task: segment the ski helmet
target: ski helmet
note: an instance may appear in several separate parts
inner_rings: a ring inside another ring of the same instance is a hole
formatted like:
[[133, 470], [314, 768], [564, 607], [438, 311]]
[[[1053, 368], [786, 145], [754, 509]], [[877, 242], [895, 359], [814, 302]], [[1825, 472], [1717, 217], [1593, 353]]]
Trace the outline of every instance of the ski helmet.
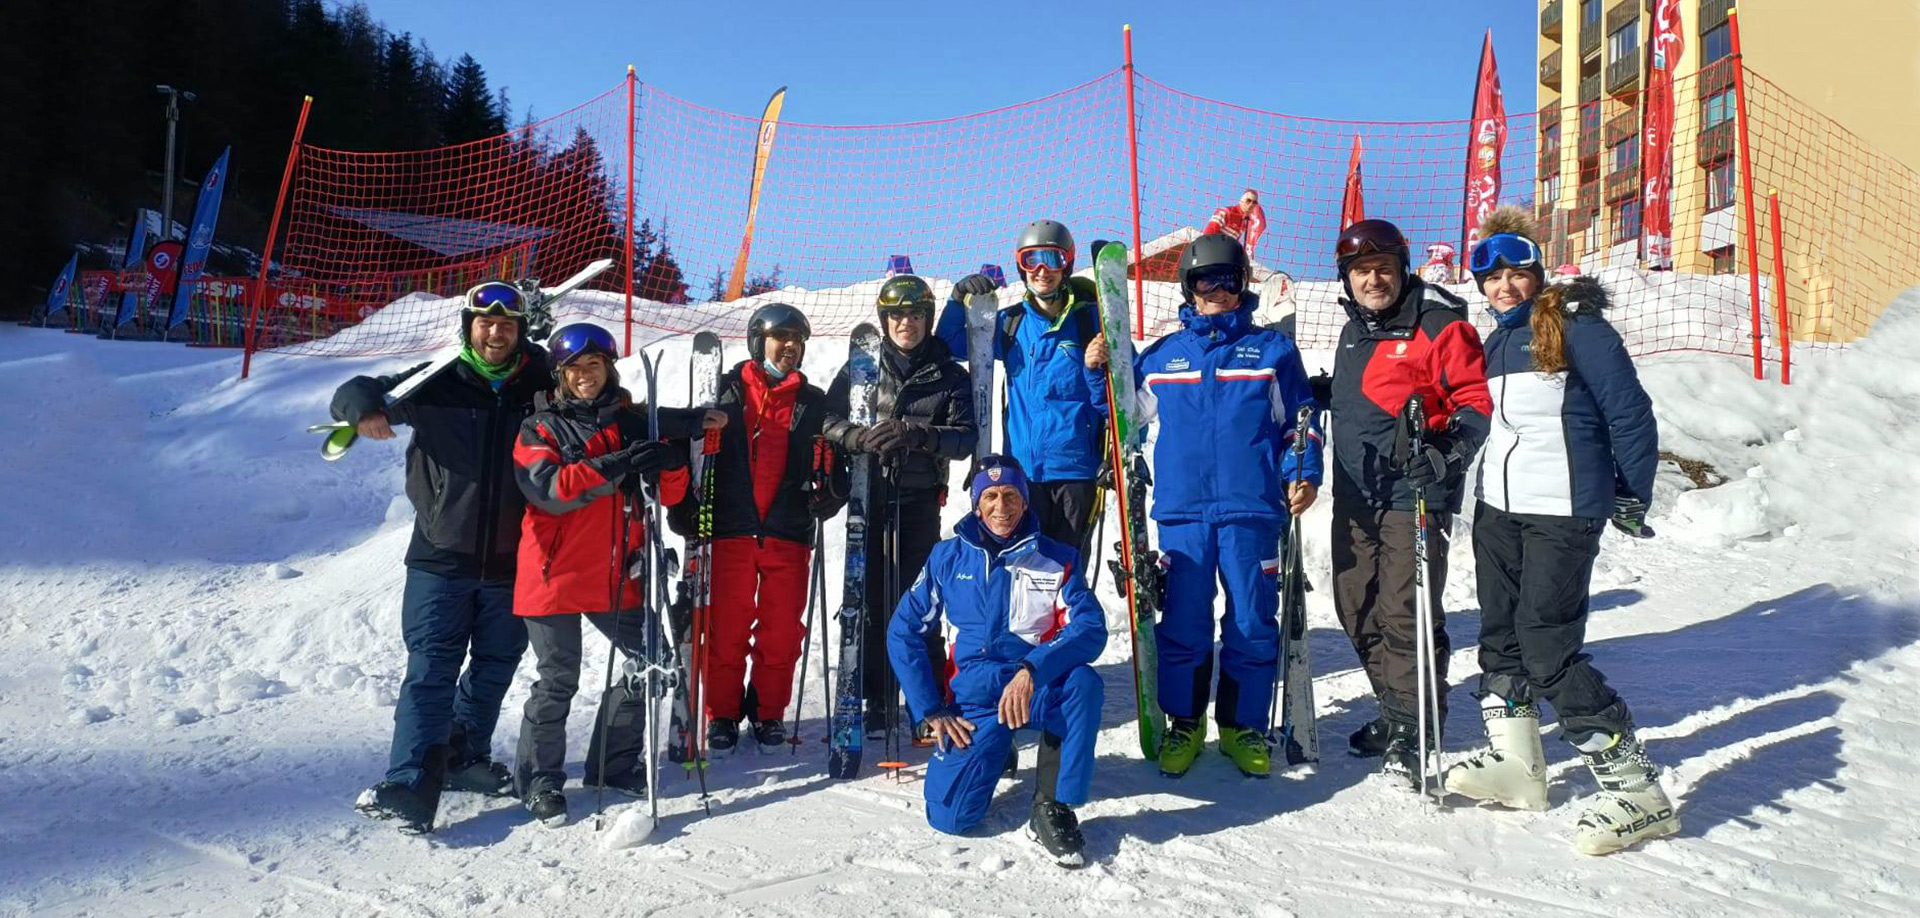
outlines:
[[1352, 262], [1363, 257], [1376, 254], [1394, 255], [1403, 278], [1410, 270], [1409, 242], [1398, 227], [1389, 221], [1378, 219], [1370, 219], [1357, 222], [1343, 230], [1336, 244], [1337, 272], [1344, 282]]
[[557, 330], [550, 338], [548, 348], [556, 374], [564, 367], [589, 354], [598, 354], [604, 357], [610, 369], [618, 358], [618, 347], [612, 334], [601, 326], [586, 322], [568, 324]]
[[765, 360], [765, 338], [771, 331], [785, 331], [797, 333], [803, 342], [811, 337], [811, 329], [807, 317], [798, 309], [788, 304], [775, 302], [761, 306], [754, 311], [748, 322], [747, 337], [750, 357], [757, 362]]
[[1066, 269], [1070, 272], [1075, 255], [1075, 243], [1074, 238], [1066, 226], [1054, 220], [1043, 219], [1034, 221], [1026, 226], [1019, 235], [1016, 247], [1016, 263], [1018, 263], [1018, 253], [1023, 250], [1039, 247], [1053, 247], [1065, 250], [1067, 262]]
[[1200, 235], [1185, 247], [1177, 264], [1182, 293], [1188, 302], [1192, 302], [1195, 296], [1193, 280], [1197, 275], [1218, 274], [1224, 276], [1235, 271], [1238, 275], [1237, 289], [1245, 290], [1250, 279], [1250, 260], [1240, 241], [1219, 232]]
[[514, 318], [517, 324], [520, 336], [524, 338], [528, 333], [527, 306], [527, 295], [520, 287], [508, 281], [496, 279], [481, 282], [468, 289], [464, 295], [460, 316], [459, 336], [462, 343], [467, 345], [473, 318], [484, 315]]
[[876, 299], [876, 307], [883, 317], [888, 311], [919, 309], [925, 309], [930, 316], [936, 305], [935, 295], [929, 284], [920, 277], [910, 274], [901, 274], [888, 279], [881, 288]]

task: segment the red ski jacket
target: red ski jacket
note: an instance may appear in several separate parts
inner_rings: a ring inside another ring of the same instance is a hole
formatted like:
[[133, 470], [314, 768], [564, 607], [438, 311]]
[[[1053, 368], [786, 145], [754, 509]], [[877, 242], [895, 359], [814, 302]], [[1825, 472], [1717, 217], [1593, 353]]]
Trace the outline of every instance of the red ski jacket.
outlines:
[[[627, 443], [649, 438], [645, 414], [633, 408], [624, 390], [616, 389], [590, 402], [569, 400], [542, 409], [523, 422], [513, 453], [516, 481], [528, 500], [519, 545], [514, 612], [521, 617], [608, 611], [614, 575], [610, 567], [618, 548], [623, 523], [627, 526], [626, 543], [630, 552], [644, 546], [644, 515], [622, 513], [623, 494], [617, 480], [610, 480], [600, 470], [601, 460]], [[661, 474], [660, 498], [668, 505], [678, 504], [688, 494], [689, 474], [684, 467]], [[630, 577], [630, 566], [619, 562], [623, 609], [639, 605], [639, 583]]]

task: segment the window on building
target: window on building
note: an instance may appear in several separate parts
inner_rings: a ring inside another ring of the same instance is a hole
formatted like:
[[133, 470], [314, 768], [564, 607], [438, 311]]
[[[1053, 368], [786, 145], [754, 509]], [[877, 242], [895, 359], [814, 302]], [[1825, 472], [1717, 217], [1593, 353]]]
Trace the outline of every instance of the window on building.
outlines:
[[1626, 200], [1614, 207], [1613, 221], [1614, 229], [1613, 242], [1617, 244], [1637, 240], [1641, 232], [1641, 202], [1637, 196]]
[[1555, 120], [1545, 126], [1541, 133], [1541, 146], [1543, 153], [1550, 153], [1559, 149], [1560, 143], [1560, 122]]
[[1558, 172], [1547, 177], [1542, 184], [1542, 201], [1547, 206], [1553, 206], [1557, 204], [1560, 196], [1562, 185], [1562, 176]]
[[1583, 30], [1589, 27], [1595, 27], [1600, 23], [1602, 11], [1601, 0], [1581, 0], [1580, 9], [1581, 25]]
[[1708, 183], [1707, 212], [1713, 212], [1730, 206], [1734, 203], [1736, 174], [1734, 157], [1726, 157], [1706, 167]]
[[1639, 23], [1635, 21], [1611, 33], [1608, 40], [1609, 53], [1608, 57], [1609, 63], [1636, 59], [1639, 46]]
[[1730, 245], [1706, 253], [1710, 259], [1710, 271], [1714, 274], [1732, 274], [1736, 271], [1735, 249]]
[[1591, 137], [1597, 150], [1597, 134], [1601, 127], [1601, 107], [1598, 101], [1582, 105], [1579, 110], [1579, 130], [1583, 138]]
[[1713, 63], [1730, 55], [1732, 51], [1731, 36], [1728, 24], [1724, 22], [1701, 34], [1701, 66]]
[[1702, 102], [1702, 130], [1730, 121], [1734, 116], [1735, 95], [1732, 88], [1727, 88], [1706, 97]]
[[1639, 163], [1640, 136], [1635, 132], [1609, 148], [1609, 175], [1631, 170], [1637, 170]]

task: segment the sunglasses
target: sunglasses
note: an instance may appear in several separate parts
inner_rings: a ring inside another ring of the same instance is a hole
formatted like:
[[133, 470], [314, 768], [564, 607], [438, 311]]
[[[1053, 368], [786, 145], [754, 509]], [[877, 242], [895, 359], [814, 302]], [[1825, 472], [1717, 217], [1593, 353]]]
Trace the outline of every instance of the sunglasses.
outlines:
[[1023, 271], [1030, 272], [1044, 268], [1055, 271], [1065, 271], [1072, 263], [1072, 254], [1058, 247], [1045, 246], [1022, 249], [1017, 252], [1018, 264]]
[[1488, 273], [1503, 265], [1512, 268], [1525, 268], [1539, 266], [1543, 261], [1543, 255], [1537, 243], [1519, 235], [1502, 233], [1491, 236], [1477, 244], [1471, 252], [1469, 269], [1475, 275]]
[[882, 304], [879, 310], [884, 317], [892, 319], [930, 321], [933, 316], [933, 309], [919, 304], [892, 306]]
[[1189, 275], [1189, 283], [1194, 293], [1201, 296], [1223, 291], [1230, 294], [1240, 293], [1244, 288], [1244, 277], [1239, 268], [1228, 266], [1216, 266], [1198, 270]]
[[470, 288], [465, 295], [467, 309], [476, 314], [497, 316], [520, 317], [525, 309], [525, 298], [517, 286], [501, 281], [487, 281]]

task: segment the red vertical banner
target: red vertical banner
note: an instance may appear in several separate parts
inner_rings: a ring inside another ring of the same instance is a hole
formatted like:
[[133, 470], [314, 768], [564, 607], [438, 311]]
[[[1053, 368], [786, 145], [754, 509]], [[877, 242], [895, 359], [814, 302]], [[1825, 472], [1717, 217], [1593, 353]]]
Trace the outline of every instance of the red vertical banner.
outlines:
[[1677, 66], [1684, 44], [1680, 15], [1680, 0], [1655, 0], [1648, 47], [1647, 89], [1644, 106], [1641, 167], [1642, 171], [1642, 218], [1641, 257], [1652, 270], [1672, 269], [1672, 226], [1671, 203], [1673, 170], [1674, 88], [1673, 69]]
[[1343, 198], [1340, 230], [1366, 219], [1364, 209], [1362, 173], [1361, 169], [1362, 145], [1360, 137], [1356, 135], [1353, 140]]
[[1479, 224], [1498, 203], [1501, 189], [1501, 160], [1507, 136], [1506, 116], [1489, 29], [1484, 37], [1474, 95], [1463, 204], [1462, 252], [1469, 252], [1477, 241]]
[[770, 98], [760, 119], [742, 242], [736, 258], [726, 292], [726, 301], [739, 299], [744, 288], [762, 184], [773, 145], [786, 87], [780, 87]]

